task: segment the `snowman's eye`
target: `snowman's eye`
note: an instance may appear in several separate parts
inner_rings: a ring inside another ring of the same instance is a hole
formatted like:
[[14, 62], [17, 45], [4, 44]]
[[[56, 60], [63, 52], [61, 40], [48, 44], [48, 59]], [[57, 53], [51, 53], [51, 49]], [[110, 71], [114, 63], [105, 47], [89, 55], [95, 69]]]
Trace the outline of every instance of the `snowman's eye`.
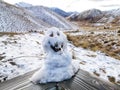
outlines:
[[48, 36], [53, 37], [53, 32]]
[[63, 47], [63, 42], [61, 45], [62, 49]]
[[50, 41], [48, 41], [48, 44], [50, 44]]
[[60, 34], [58, 31], [57, 33], [58, 37]]

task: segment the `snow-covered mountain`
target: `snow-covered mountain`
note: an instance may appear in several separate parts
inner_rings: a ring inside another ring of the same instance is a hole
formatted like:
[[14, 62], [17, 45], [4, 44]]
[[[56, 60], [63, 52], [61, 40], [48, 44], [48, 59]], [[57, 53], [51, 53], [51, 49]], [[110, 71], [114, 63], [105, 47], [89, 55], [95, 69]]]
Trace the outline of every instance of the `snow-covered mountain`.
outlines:
[[74, 13], [75, 12], [66, 12], [61, 9], [54, 7], [49, 9], [51, 9], [51, 10], [64, 17], [67, 17]]
[[77, 18], [80, 13], [76, 12], [74, 12], [74, 13], [67, 17], [67, 19], [73, 21], [77, 21]]
[[79, 14], [78, 19], [87, 19], [94, 18], [101, 15], [102, 13], [100, 10], [96, 9], [90, 9], [92, 10], [88, 10], [83, 12]]
[[101, 23], [107, 23], [120, 24], [120, 8], [116, 9], [115, 9], [107, 11], [103, 11], [103, 17], [99, 18], [101, 19], [96, 22]]
[[82, 12], [78, 14], [73, 14], [68, 17], [69, 20], [74, 21], [78, 21], [82, 22], [83, 20], [83, 22], [96, 23], [104, 23], [108, 24], [112, 23], [116, 24], [120, 24], [120, 8], [118, 9], [116, 9], [108, 11], [101, 11], [97, 9], [93, 9]]
[[116, 17], [116, 16], [120, 16], [120, 8], [116, 9], [115, 9], [108, 11], [106, 11], [107, 16], [108, 15], [112, 15]]
[[16, 3], [16, 6], [23, 7], [31, 7], [33, 5], [28, 3], [22, 2], [18, 2], [20, 3]]
[[70, 29], [74, 28], [72, 24], [66, 20], [66, 19], [52, 11], [48, 8], [43, 6], [34, 6], [30, 7], [26, 7], [26, 9], [32, 12], [33, 12], [34, 16], [38, 17], [37, 18], [42, 20], [52, 26], [54, 26], [60, 28]]
[[[0, 32], [4, 32], [2, 31], [9, 32], [16, 32], [33, 31], [38, 31], [43, 30], [47, 28], [55, 26], [56, 27], [64, 29], [73, 29], [74, 27], [73, 25], [62, 17], [51, 11], [46, 7], [40, 6], [26, 7], [27, 9], [9, 4], [3, 1], [0, 1]], [[22, 3], [22, 6], [26, 6], [25, 4], [23, 5]]]
[[92, 10], [87, 10], [82, 12], [78, 14], [74, 14], [69, 17], [70, 20], [75, 20], [80, 21], [78, 20], [83, 21], [85, 20], [90, 22], [94, 22], [99, 19], [101, 19], [99, 18], [103, 15], [102, 11], [101, 11], [97, 9], [90, 9]]
[[16, 5], [30, 11], [35, 17], [42, 20], [46, 23], [47, 23], [51, 26], [54, 26], [60, 28], [69, 29], [73, 29], [78, 28], [76, 27], [64, 18], [53, 11], [49, 8], [48, 7], [40, 6], [34, 6], [26, 7], [28, 6], [24, 4], [20, 5], [22, 4], [19, 5], [19, 3], [17, 4]]
[[4, 31], [9, 32], [20, 32], [29, 31], [36, 30], [40, 30], [40, 28], [50, 27], [51, 26], [41, 20], [36, 18], [33, 14], [28, 11], [24, 9], [11, 5], [2, 1], [0, 1], [0, 32]]

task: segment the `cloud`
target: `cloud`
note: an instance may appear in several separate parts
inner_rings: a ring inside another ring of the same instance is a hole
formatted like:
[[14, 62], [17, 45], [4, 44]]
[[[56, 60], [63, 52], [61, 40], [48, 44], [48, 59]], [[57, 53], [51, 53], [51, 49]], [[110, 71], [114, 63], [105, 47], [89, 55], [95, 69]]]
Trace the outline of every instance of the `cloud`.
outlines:
[[120, 7], [120, 4], [112, 4], [110, 5], [101, 5], [101, 7]]
[[[108, 0], [89, 0], [89, 1], [108, 1]], [[110, 0], [109, 0], [110, 1]]]
[[41, 5], [49, 7], [57, 7], [66, 11], [76, 11], [80, 12], [86, 10], [94, 8], [102, 10], [107, 10], [120, 8], [120, 0], [3, 0], [11, 3], [13, 3], [13, 4], [21, 1], [35, 5]]

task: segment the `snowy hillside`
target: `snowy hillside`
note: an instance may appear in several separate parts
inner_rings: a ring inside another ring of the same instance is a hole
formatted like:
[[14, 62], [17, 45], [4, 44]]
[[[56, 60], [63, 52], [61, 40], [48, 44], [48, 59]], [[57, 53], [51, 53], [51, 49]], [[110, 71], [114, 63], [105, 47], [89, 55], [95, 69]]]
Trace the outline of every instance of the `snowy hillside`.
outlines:
[[[36, 7], [32, 7], [28, 8], [28, 9], [28, 10], [23, 8], [14, 6], [14, 5], [9, 4], [2, 1], [0, 1], [0, 32], [17, 32], [34, 31], [40, 31], [46, 29], [46, 28], [55, 26], [59, 28], [68, 29], [73, 29], [74, 27], [73, 25], [66, 20], [60, 16], [51, 11], [47, 8], [46, 7], [38, 6], [37, 10]], [[29, 10], [29, 8], [30, 9], [32, 10]]]
[[32, 7], [27, 7], [28, 10], [33, 11], [34, 15], [35, 16], [40, 19], [49, 24], [52, 26], [55, 26], [56, 27], [69, 29], [72, 28], [69, 22], [68, 22], [63, 18], [55, 13], [51, 11], [49, 11], [51, 10], [46, 7], [40, 6], [34, 6]]
[[50, 26], [48, 25], [41, 20], [39, 20], [28, 11], [21, 8], [19, 8], [15, 6], [9, 4], [2, 1], [0, 1], [0, 32], [6, 31], [7, 32], [12, 32], [10, 31], [15, 32], [20, 32], [36, 30], [40, 30], [40, 28], [44, 28]]
[[114, 9], [106, 12], [106, 14], [116, 16], [120, 16], [120, 8], [116, 9]]
[[24, 2], [20, 2], [15, 4], [17, 5], [15, 6], [24, 7], [31, 7], [32, 5], [33, 4], [29, 4]]
[[39, 34], [35, 34], [15, 35], [11, 36], [11, 34], [6, 35], [0, 34], [1, 35], [0, 38], [0, 51], [1, 49], [0, 54], [0, 81], [12, 78], [25, 73], [29, 71], [33, 70], [40, 67], [41, 63], [42, 63], [41, 60], [44, 57], [43, 54], [44, 53], [42, 49], [41, 48], [41, 41], [42, 43], [41, 39], [43, 35], [41, 35], [38, 33]]
[[36, 6], [26, 7], [23, 5], [22, 7], [20, 3], [20, 6], [19, 4], [18, 2], [17, 7], [19, 5], [19, 6], [24, 8], [30, 11], [30, 13], [31, 11], [33, 15], [37, 18], [43, 20], [43, 21], [51, 26], [54, 26], [59, 28], [70, 29], [76, 29], [77, 27], [76, 26], [72, 24], [64, 18], [56, 13], [52, 11], [52, 10], [47, 7], [41, 6]]

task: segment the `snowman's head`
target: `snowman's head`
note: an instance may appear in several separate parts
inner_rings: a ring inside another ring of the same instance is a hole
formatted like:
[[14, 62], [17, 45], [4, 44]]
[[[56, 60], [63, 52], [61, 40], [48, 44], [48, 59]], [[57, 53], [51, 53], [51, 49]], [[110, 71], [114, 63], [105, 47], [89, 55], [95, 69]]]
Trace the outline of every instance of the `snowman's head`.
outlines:
[[53, 53], [62, 52], [66, 50], [67, 48], [67, 39], [64, 33], [57, 28], [53, 27], [49, 29], [48, 30], [45, 34], [45, 36], [43, 40], [43, 47], [46, 53]]

